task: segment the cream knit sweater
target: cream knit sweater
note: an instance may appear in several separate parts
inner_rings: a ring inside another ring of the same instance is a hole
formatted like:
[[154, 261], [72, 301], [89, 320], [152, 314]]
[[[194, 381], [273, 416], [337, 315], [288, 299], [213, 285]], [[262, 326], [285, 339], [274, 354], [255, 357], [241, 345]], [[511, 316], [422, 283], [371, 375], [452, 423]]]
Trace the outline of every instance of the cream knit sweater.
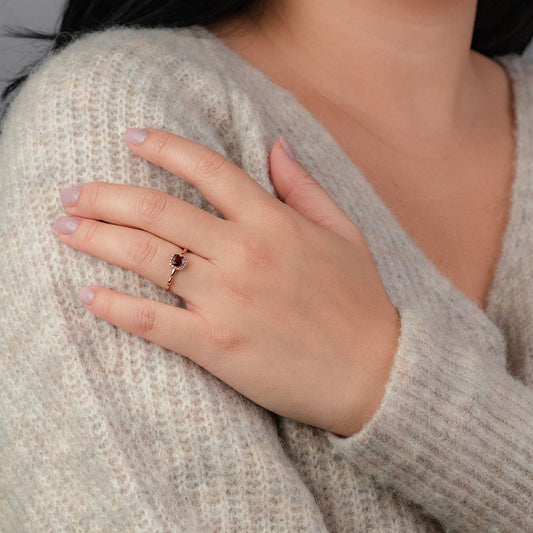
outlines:
[[[40, 66], [21, 90], [8, 113], [0, 140], [1, 182], [0, 329], [0, 531], [5, 532], [340, 532], [533, 531], [533, 68], [517, 55], [499, 58], [514, 79], [518, 146], [511, 216], [485, 314], [451, 284], [417, 248], [341, 148], [292, 95], [278, 87], [201, 27], [177, 30], [116, 29], [84, 37]], [[64, 212], [58, 199], [61, 188], [95, 180], [151, 186], [213, 211], [197, 191], [169, 173], [140, 159], [125, 147], [123, 131], [134, 126], [165, 129], [201, 142], [227, 155], [271, 192], [267, 154], [282, 131], [294, 142], [301, 161], [362, 230], [390, 298], [402, 315], [401, 337], [383, 403], [371, 422], [359, 433], [347, 439], [275, 415], [260, 408], [187, 359], [116, 328], [86, 312], [75, 293], [80, 286], [95, 284], [177, 305], [180, 300], [135, 274], [69, 248], [57, 240], [53, 220]]]

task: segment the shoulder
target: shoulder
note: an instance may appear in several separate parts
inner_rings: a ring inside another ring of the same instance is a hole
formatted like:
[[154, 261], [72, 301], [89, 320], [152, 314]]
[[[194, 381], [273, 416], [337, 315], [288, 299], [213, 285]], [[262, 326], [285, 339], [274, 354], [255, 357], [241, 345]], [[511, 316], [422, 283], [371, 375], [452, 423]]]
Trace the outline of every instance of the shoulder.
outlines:
[[146, 105], [164, 106], [170, 98], [176, 106], [176, 100], [182, 100], [190, 106], [202, 95], [204, 105], [207, 94], [214, 105], [222, 103], [214, 101], [228, 83], [227, 78], [220, 75], [220, 65], [212, 51], [214, 37], [210, 38], [208, 32], [199, 28], [165, 29], [142, 29], [116, 28], [84, 35], [59, 52], [52, 54], [32, 72], [15, 98], [6, 118], [6, 127], [11, 116], [29, 113], [34, 116], [35, 110], [47, 105], [47, 114], [55, 112], [68, 112], [68, 106], [75, 106], [78, 112], [81, 104], [101, 112], [111, 100], [115, 109], [125, 109], [141, 105], [139, 99], [141, 95]]
[[[139, 73], [138, 69], [151, 74], [157, 72], [160, 78], [176, 76], [185, 70], [199, 72], [213, 72], [219, 64], [211, 51], [215, 45], [217, 39], [205, 29], [197, 26], [188, 28], [164, 28], [148, 29], [117, 27], [87, 34], [73, 41], [63, 49], [49, 55], [37, 69], [30, 75], [27, 85], [48, 80], [55, 80], [60, 83], [64, 81], [84, 77], [88, 74], [110, 76], [119, 74], [132, 76]], [[173, 71], [173, 67], [178, 67], [178, 72]], [[58, 73], [62, 75], [64, 79], [59, 79]]]
[[[117, 180], [121, 179], [140, 180], [136, 164], [124, 149], [122, 135], [127, 127], [149, 127], [167, 130], [213, 148], [230, 158], [268, 187], [268, 150], [263, 133], [262, 116], [256, 105], [246, 105], [246, 92], [252, 92], [243, 78], [235, 79], [233, 64], [244, 62], [227, 50], [216, 37], [203, 28], [197, 27], [170, 29], [114, 28], [85, 35], [58, 52], [51, 55], [32, 72], [12, 102], [2, 125], [0, 140], [0, 159], [8, 161], [10, 169], [33, 168], [35, 173], [44, 166], [52, 176], [67, 170], [78, 174], [83, 172], [86, 179], [102, 179], [103, 174]], [[240, 152], [246, 144], [248, 156]]]
[[[117, 134], [132, 126], [168, 129], [224, 152], [226, 146], [239, 146], [234, 137], [259, 126], [262, 119], [255, 105], [246, 105], [248, 91], [253, 94], [245, 77], [234, 77], [244, 62], [223, 45], [215, 36], [202, 27], [194, 26], [187, 28], [162, 28], [150, 29], [114, 28], [85, 35], [58, 52], [51, 55], [32, 72], [12, 102], [2, 127], [1, 145], [33, 133], [23, 130], [34, 128], [72, 140], [82, 132], [92, 141], [99, 138], [101, 129], [105, 129], [107, 134]], [[263, 135], [255, 135], [256, 142], [264, 142]]]

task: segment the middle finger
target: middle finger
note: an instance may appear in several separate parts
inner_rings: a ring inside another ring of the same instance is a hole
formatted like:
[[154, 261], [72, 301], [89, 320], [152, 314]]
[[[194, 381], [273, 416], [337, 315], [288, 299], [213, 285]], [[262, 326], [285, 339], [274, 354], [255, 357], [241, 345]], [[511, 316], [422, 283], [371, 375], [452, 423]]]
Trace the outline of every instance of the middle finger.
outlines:
[[157, 190], [138, 186], [97, 182], [92, 182], [78, 186], [76, 189], [68, 189], [61, 192], [61, 198], [66, 211], [69, 215], [106, 221], [114, 224], [142, 229], [171, 242], [177, 242], [182, 246], [207, 259], [214, 259], [224, 252], [226, 238], [230, 236], [226, 221], [182, 200]]

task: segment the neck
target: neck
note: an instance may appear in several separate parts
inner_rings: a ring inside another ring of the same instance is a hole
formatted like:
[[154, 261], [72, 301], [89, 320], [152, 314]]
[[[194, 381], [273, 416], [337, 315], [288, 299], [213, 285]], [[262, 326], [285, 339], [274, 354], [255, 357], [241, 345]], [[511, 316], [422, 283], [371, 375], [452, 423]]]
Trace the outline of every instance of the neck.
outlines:
[[[255, 30], [244, 32], [218, 33], [228, 45], [262, 70], [276, 82], [280, 78], [296, 92], [300, 90], [310, 98], [321, 99], [340, 110], [376, 137], [397, 146], [407, 135], [411, 143], [441, 143], [453, 138], [478, 116], [483, 108], [478, 95], [483, 91], [482, 74], [491, 63], [493, 72], [495, 63], [470, 49], [476, 10], [476, 0], [449, 0], [442, 2], [423, 0], [314, 0], [308, 3], [297, 0], [272, 0]], [[499, 66], [500, 78], [504, 71]]]

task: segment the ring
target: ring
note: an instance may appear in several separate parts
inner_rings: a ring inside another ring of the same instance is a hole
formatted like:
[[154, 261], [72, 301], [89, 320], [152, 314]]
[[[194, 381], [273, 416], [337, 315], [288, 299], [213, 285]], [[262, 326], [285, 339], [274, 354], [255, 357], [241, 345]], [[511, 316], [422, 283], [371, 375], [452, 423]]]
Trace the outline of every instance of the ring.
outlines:
[[186, 248], [180, 253], [175, 254], [170, 258], [169, 264], [172, 268], [172, 270], [166, 286], [165, 291], [169, 291], [173, 282], [176, 272], [182, 270], [186, 267], [188, 260], [184, 254], [186, 254], [188, 250]]

